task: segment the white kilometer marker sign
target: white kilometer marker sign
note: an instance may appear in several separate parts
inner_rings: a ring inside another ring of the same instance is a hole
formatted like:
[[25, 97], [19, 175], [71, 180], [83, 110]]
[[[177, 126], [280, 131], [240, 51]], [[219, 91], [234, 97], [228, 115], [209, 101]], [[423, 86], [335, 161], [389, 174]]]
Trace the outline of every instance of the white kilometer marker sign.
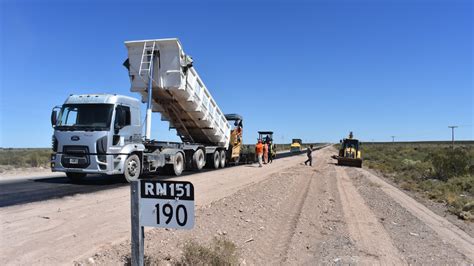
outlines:
[[183, 229], [191, 229], [194, 225], [194, 186], [189, 182], [160, 181], [150, 180], [140, 180], [140, 226]]

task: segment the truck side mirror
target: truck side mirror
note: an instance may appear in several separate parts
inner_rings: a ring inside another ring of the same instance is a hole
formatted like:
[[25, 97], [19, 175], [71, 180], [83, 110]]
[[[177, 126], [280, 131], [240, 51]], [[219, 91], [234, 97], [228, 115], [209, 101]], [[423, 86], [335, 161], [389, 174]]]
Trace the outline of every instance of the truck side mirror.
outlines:
[[51, 114], [51, 123], [52, 127], [55, 127], [57, 123], [57, 111], [55, 110], [53, 110]]

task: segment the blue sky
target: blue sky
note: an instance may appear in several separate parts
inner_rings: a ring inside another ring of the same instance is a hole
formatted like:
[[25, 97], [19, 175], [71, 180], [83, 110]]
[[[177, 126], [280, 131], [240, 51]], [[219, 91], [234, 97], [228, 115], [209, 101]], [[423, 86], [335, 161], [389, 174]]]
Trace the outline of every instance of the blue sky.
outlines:
[[[123, 41], [156, 38], [179, 37], [187, 53], [193, 57], [194, 65], [224, 113], [241, 113], [245, 120], [245, 143], [256, 141], [257, 130], [274, 130], [276, 142], [287, 142], [292, 138], [301, 138], [305, 141], [337, 141], [351, 130], [362, 140], [389, 141], [394, 134], [397, 140], [448, 140], [451, 136], [448, 124], [463, 125], [456, 130], [456, 138], [473, 140], [473, 1], [382, 1], [271, 1], [183, 2], [177, 3], [158, 1], [141, 2], [89, 1], [26, 1], [0, 0], [1, 50], [0, 78], [1, 82], [0, 109], [0, 147], [49, 147], [52, 133], [49, 120], [51, 108], [62, 103], [70, 93], [117, 93], [139, 97], [130, 92], [128, 74], [122, 63], [127, 56]], [[152, 137], [162, 140], [177, 140], [175, 133], [155, 114]]]

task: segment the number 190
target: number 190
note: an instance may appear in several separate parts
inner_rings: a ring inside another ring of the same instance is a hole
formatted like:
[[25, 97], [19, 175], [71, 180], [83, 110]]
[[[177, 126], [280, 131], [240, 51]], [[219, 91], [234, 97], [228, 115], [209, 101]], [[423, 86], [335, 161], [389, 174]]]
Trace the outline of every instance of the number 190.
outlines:
[[174, 218], [176, 222], [179, 226], [183, 226], [186, 225], [188, 217], [187, 211], [185, 206], [180, 204], [176, 206], [176, 210], [174, 210], [172, 205], [168, 203], [162, 205], [160, 210], [160, 204], [155, 204], [156, 210], [156, 214], [157, 224], [161, 224], [161, 212], [163, 215], [165, 220], [165, 224], [169, 224], [173, 219]]

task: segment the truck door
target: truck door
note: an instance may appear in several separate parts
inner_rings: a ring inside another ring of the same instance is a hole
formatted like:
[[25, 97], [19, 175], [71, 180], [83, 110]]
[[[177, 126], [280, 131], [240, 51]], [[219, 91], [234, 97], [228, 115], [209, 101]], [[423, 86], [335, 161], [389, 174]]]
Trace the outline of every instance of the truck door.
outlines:
[[131, 125], [131, 114], [129, 106], [121, 105], [117, 105], [115, 111], [116, 112], [115, 116], [114, 131], [114, 145], [121, 143], [126, 144], [132, 142], [132, 133], [130, 125]]

